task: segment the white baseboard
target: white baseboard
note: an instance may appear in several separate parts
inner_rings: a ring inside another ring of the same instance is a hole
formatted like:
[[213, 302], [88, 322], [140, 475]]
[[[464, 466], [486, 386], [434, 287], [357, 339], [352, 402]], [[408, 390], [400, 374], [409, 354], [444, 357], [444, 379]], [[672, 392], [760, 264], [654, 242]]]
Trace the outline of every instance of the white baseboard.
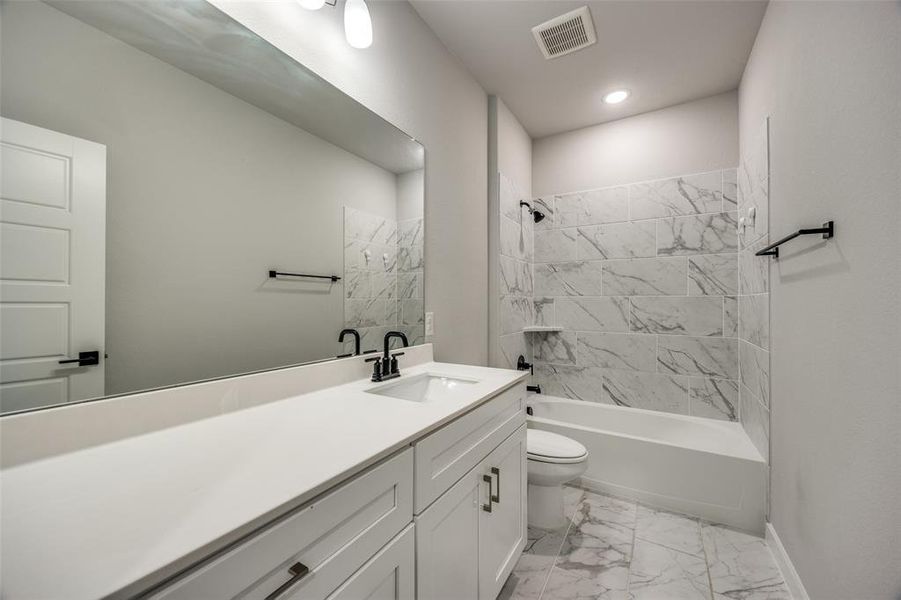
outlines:
[[772, 524], [768, 522], [766, 524], [766, 541], [770, 548], [773, 554], [787, 586], [792, 596], [793, 600], [811, 600], [808, 595], [798, 574]]

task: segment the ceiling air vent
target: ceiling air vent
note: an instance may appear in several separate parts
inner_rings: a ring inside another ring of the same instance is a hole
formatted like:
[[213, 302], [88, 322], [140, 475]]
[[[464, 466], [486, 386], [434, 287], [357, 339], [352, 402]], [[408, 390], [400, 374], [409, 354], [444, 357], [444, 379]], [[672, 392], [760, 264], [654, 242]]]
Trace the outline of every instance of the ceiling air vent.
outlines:
[[596, 43], [596, 34], [591, 16], [587, 5], [557, 17], [532, 28], [532, 32], [541, 51], [546, 59], [556, 58], [584, 48]]

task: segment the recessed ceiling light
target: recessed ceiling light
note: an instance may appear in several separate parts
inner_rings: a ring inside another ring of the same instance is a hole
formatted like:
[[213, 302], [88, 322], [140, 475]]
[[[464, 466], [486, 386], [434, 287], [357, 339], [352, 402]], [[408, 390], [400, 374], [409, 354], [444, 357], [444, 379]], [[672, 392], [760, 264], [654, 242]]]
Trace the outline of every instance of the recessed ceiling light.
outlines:
[[622, 102], [628, 98], [631, 93], [627, 90], [617, 90], [609, 93], [605, 95], [603, 99], [605, 103], [610, 104], [617, 104]]

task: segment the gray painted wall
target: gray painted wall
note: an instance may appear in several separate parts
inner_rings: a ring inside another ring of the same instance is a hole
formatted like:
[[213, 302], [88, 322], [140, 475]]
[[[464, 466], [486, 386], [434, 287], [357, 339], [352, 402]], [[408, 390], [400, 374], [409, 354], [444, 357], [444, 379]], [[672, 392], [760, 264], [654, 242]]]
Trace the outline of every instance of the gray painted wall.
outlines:
[[293, 3], [212, 1], [215, 5], [344, 91], [412, 136], [426, 146], [425, 218], [426, 238], [425, 310], [435, 312], [435, 355], [438, 360], [471, 364], [487, 364], [488, 285], [487, 174], [487, 96], [475, 80], [447, 50], [406, 1], [369, 2], [374, 32], [374, 44], [366, 50], [351, 49], [344, 40], [342, 10], [327, 7], [312, 13]]
[[400, 221], [404, 220], [422, 218], [424, 213], [424, 169], [411, 171], [397, 175], [397, 220]]
[[771, 520], [810, 596], [817, 599], [895, 599], [901, 597], [901, 406], [901, 265], [901, 101], [901, 5], [897, 2], [770, 2], [740, 88], [740, 126], [742, 150], [757, 136], [763, 118], [770, 115], [770, 236], [774, 237], [833, 218], [837, 236], [828, 242], [805, 238], [787, 246], [771, 270], [772, 377], [771, 426]]
[[719, 95], [608, 123], [537, 139], [533, 143], [532, 193], [537, 197], [564, 192], [601, 188], [635, 182], [734, 167], [738, 164], [738, 106], [736, 92]]
[[336, 334], [342, 326], [342, 285], [268, 281], [266, 271], [269, 267], [338, 274], [342, 268], [342, 207], [346, 204], [395, 219], [396, 176], [272, 116], [38, 1], [3, 4], [2, 59], [2, 107], [4, 116], [108, 145], [107, 268], [107, 394], [116, 393], [324, 358], [337, 352]]

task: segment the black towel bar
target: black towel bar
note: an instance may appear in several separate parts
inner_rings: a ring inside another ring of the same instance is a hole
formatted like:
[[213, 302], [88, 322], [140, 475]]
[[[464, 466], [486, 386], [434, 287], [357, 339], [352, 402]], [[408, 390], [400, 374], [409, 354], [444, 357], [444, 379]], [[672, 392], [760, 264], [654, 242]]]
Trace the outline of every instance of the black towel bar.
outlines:
[[834, 221], [829, 221], [820, 228], [801, 229], [771, 244], [755, 253], [756, 256], [768, 256], [779, 257], [779, 246], [793, 239], [802, 235], [821, 234], [823, 239], [828, 239], [834, 237]]
[[323, 279], [327, 279], [333, 282], [340, 281], [341, 277], [334, 275], [317, 275], [296, 273], [280, 272], [273, 270], [269, 270], [269, 278], [276, 278], [279, 276], [283, 276], [307, 278]]

